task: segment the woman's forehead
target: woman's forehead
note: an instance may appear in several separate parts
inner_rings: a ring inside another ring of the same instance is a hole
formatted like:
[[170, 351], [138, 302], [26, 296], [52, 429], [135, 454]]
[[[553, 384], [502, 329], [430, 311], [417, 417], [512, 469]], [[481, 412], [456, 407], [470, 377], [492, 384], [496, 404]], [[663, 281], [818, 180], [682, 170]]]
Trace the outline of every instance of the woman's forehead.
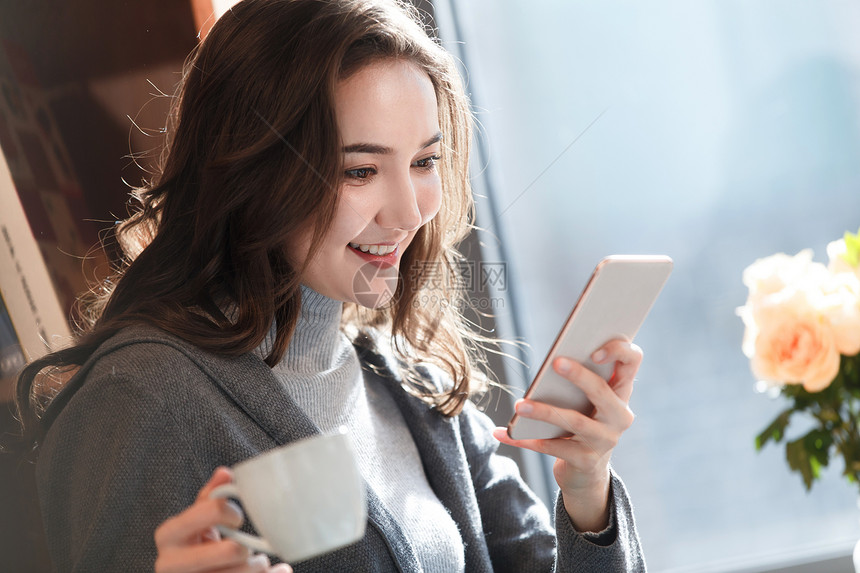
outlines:
[[339, 131], [345, 146], [367, 143], [391, 147], [406, 145], [412, 140], [416, 148], [439, 132], [436, 94], [432, 83], [427, 73], [411, 61], [399, 59], [377, 61], [364, 67], [336, 85], [334, 102]]

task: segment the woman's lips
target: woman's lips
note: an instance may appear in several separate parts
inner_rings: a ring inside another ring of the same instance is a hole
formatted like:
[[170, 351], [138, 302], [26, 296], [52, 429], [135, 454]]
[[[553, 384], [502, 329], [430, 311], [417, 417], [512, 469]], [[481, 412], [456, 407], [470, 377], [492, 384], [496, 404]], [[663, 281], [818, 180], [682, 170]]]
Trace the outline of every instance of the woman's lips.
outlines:
[[349, 249], [357, 254], [361, 258], [370, 263], [379, 266], [394, 266], [398, 260], [400, 246], [399, 245], [391, 252], [385, 255], [375, 255], [368, 252], [361, 251], [361, 250], [348, 245]]

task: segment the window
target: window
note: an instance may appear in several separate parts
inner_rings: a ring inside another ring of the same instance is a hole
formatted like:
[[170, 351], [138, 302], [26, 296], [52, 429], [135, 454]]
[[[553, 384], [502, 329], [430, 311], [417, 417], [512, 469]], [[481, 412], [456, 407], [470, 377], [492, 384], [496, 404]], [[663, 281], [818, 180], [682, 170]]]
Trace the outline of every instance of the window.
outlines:
[[510, 324], [533, 346], [527, 361], [534, 373], [598, 259], [613, 253], [665, 253], [675, 258], [675, 272], [636, 340], [647, 352], [631, 405], [638, 418], [617, 449], [613, 463], [630, 490], [649, 567], [653, 571], [750, 571], [839, 556], [843, 565], [860, 534], [859, 492], [840, 477], [841, 463], [835, 461], [809, 494], [785, 462], [782, 445], [755, 452], [754, 437], [778, 412], [783, 403], [753, 392], [754, 380], [740, 348], [743, 326], [733, 311], [746, 300], [741, 271], [759, 257], [811, 247], [822, 261], [826, 243], [860, 226], [860, 90], [860, 6], [846, 2], [705, 1], [605, 2], [499, 0], [437, 1], [437, 18], [448, 48], [462, 56], [482, 132], [478, 137], [486, 155], [476, 154], [475, 179], [490, 198], [479, 202], [479, 223], [493, 232], [480, 235], [485, 244], [501, 237], [516, 305], [495, 310]]

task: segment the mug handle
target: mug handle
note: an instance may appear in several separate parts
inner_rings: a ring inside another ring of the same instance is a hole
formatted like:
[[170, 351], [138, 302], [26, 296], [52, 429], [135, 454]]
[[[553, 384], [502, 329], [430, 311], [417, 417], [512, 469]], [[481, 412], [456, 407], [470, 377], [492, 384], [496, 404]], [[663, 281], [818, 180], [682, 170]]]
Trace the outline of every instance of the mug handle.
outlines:
[[[222, 536], [228, 537], [249, 548], [255, 551], [266, 553], [273, 556], [277, 556], [269, 542], [262, 538], [221, 525], [216, 525], [216, 528]], [[227, 483], [216, 488], [210, 494], [210, 498], [233, 498], [241, 501], [238, 488], [233, 483]]]

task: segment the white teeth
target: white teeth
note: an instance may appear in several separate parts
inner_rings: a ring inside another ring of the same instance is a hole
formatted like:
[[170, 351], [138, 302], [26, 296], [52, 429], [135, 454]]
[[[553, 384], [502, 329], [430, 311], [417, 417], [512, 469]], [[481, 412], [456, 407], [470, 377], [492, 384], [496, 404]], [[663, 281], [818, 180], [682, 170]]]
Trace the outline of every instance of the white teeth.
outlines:
[[392, 245], [369, 245], [365, 244], [349, 243], [350, 246], [354, 248], [359, 249], [364, 252], [367, 252], [374, 255], [380, 255], [380, 256], [388, 254], [396, 250], [398, 244]]

